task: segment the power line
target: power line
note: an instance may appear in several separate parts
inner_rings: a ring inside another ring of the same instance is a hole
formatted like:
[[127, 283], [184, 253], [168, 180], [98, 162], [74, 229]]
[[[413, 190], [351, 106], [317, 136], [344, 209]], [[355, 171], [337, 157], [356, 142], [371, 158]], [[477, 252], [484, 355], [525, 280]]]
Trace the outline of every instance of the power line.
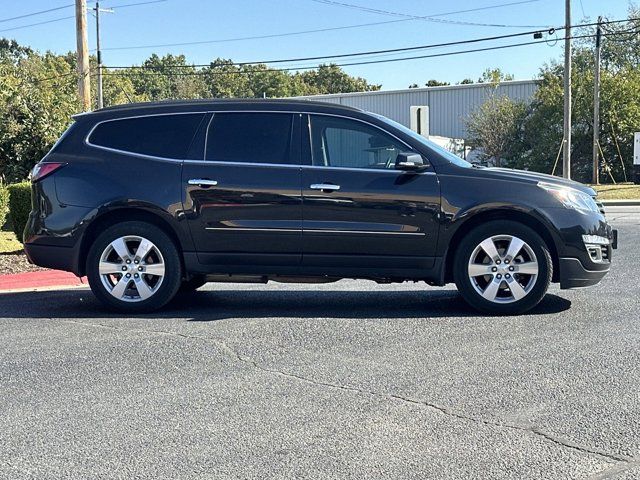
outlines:
[[[427, 49], [469, 44], [487, 41], [499, 40], [521, 36], [531, 35], [540, 31], [538, 30], [527, 31], [502, 35], [470, 39], [458, 41], [435, 44], [431, 44], [399, 48], [379, 50], [373, 50], [361, 52], [353, 52], [341, 54], [281, 59], [240, 62], [230, 62], [223, 64], [227, 66], [245, 66], [261, 64], [287, 63], [342, 58], [393, 53], [399, 53]], [[111, 69], [146, 69], [163, 68], [151, 65], [141, 66], [112, 66]], [[211, 64], [194, 64], [190, 65], [177, 65], [171, 67], [173, 68], [207, 67]], [[590, 23], [571, 26], [574, 27], [585, 27], [595, 25], [598, 23]], [[623, 20], [609, 21], [605, 23], [615, 23], [626, 22], [632, 19], [627, 19]], [[567, 27], [559, 27], [556, 29], [550, 29], [549, 34], [558, 30], [563, 30]]]
[[[334, 64], [339, 67], [388, 63], [412, 60], [440, 57], [482, 52], [546, 43], [546, 40], [534, 40], [534, 41], [472, 49], [458, 51], [416, 56], [378, 60], [371, 60], [365, 61]], [[177, 71], [161, 72], [157, 71], [151, 72], [133, 72], [129, 71], [111, 72], [106, 72], [102, 75], [118, 76], [159, 76], [163, 75], [184, 76], [217, 75], [250, 74], [262, 73], [263, 71], [236, 70], [232, 71], [199, 71], [183, 72]], [[292, 71], [316, 69], [317, 65], [313, 66], [304, 66], [280, 68], [271, 68], [263, 72], [286, 71]], [[559, 38], [564, 41], [566, 38], [577, 39], [593, 37], [595, 35], [591, 34], [585, 35]], [[170, 65], [163, 68], [172, 68]], [[227, 63], [222, 66], [228, 66]], [[139, 67], [131, 67], [135, 69]]]
[[307, 30], [254, 36], [248, 36], [198, 41], [144, 45], [140, 45], [117, 47], [104, 48], [103, 50], [120, 50], [143, 49], [197, 45], [243, 41], [283, 37], [342, 30], [392, 24], [425, 19], [432, 17], [439, 17], [464, 13], [474, 12], [533, 2], [538, 0], [522, 0], [520, 1], [497, 4], [487, 6], [455, 11], [439, 13], [427, 16], [415, 16], [407, 18], [392, 20], [351, 25]]
[[[242, 75], [248, 75], [267, 72], [309, 70], [317, 68], [317, 66], [304, 66], [281, 68], [272, 68], [262, 71], [250, 71], [244, 70], [222, 71], [161, 72], [117, 71], [107, 71], [102, 74], [105, 76], [126, 76], [130, 77], [137, 76], [189, 76]], [[386, 63], [458, 55], [526, 46], [546, 43], [546, 40], [536, 40], [527, 42], [489, 47], [426, 55], [380, 60], [335, 64], [339, 67]], [[33, 79], [36, 83], [53, 80], [69, 76], [76, 75], [75, 71], [56, 76], [42, 79]], [[590, 34], [569, 37], [573, 39], [591, 38], [595, 34]], [[615, 36], [615, 33], [609, 33], [602, 36]], [[563, 40], [566, 38], [560, 38], [557, 40]], [[227, 63], [222, 66], [228, 66]], [[135, 69], [140, 67], [131, 67]]]
[[[0, 33], [17, 30], [42, 25], [53, 23], [70, 19], [75, 18], [75, 15], [71, 15], [50, 20], [23, 25], [18, 26], [6, 29], [0, 30]], [[149, 1], [139, 2], [130, 4], [116, 5], [111, 8], [119, 8], [119, 9], [142, 5], [165, 2], [168, 0], [151, 0]], [[65, 6], [56, 8], [54, 9], [46, 10], [39, 12], [35, 12], [32, 14], [26, 15], [19, 17], [14, 17], [11, 19], [0, 20], [3, 21], [7, 21], [15, 19], [47, 12], [58, 10], [69, 7], [69, 5]]]
[[[312, 66], [302, 66], [282, 68], [271, 68], [261, 71], [236, 70], [230, 71], [203, 71], [181, 72], [172, 71], [162, 72], [157, 71], [151, 72], [133, 72], [119, 71], [106, 72], [102, 75], [113, 76], [160, 76], [164, 75], [173, 76], [229, 75], [265, 73], [277, 71], [292, 71], [316, 69], [318, 65]], [[470, 53], [474, 53], [540, 44], [546, 43], [546, 40], [534, 40], [536, 41], [523, 42], [514, 44], [502, 45], [481, 48], [434, 54], [379, 60], [371, 60], [367, 61], [335, 64], [339, 67], [397, 62], [429, 58], [458, 55]], [[53, 80], [67, 76], [76, 75], [75, 71], [48, 78], [40, 79], [34, 79], [33, 82], [41, 82]], [[560, 38], [556, 40], [592, 38], [596, 34], [586, 34]], [[605, 33], [602, 36], [613, 37], [627, 32], [611, 32]], [[609, 21], [605, 23], [617, 23], [638, 20], [634, 18], [630, 19]], [[165, 66], [161, 68], [186, 67], [197, 67], [196, 65], [188, 66]], [[145, 70], [145, 67], [129, 67], [126, 69], [132, 69]], [[232, 66], [235, 64], [230, 63], [226, 63], [221, 66]], [[581, 26], [596, 25], [594, 24], [585, 24]], [[105, 67], [108, 68], [123, 68], [121, 67]], [[211, 65], [200, 65], [204, 67], [208, 67]]]
[[72, 15], [71, 16], [67, 16], [50, 20], [35, 23], [23, 25], [6, 29], [0, 30], [0, 33], [5, 32], [23, 29], [23, 28], [27, 28], [57, 22], [75, 18], [75, 17], [76, 16]]
[[148, 1], [144, 1], [135, 3], [119, 5], [113, 5], [109, 8], [119, 8], [119, 9], [137, 6], [150, 4], [163, 3], [169, 0], [150, 0]]
[[[389, 16], [417, 19], [434, 22], [470, 26], [499, 27], [508, 28], [543, 28], [546, 26], [534, 25], [512, 25], [500, 24], [482, 23], [436, 18], [442, 15], [430, 15], [422, 17], [393, 11], [379, 9], [358, 5], [332, 0], [311, 0], [313, 2], [359, 10], [367, 12]], [[526, 0], [517, 3], [531, 3], [541, 1], [539, 0]], [[462, 13], [466, 12], [458, 12]]]
[[60, 10], [72, 7], [75, 5], [73, 4], [68, 4], [66, 5], [49, 9], [33, 12], [26, 14], [9, 18], [0, 19], [0, 23], [2, 23], [29, 17]]

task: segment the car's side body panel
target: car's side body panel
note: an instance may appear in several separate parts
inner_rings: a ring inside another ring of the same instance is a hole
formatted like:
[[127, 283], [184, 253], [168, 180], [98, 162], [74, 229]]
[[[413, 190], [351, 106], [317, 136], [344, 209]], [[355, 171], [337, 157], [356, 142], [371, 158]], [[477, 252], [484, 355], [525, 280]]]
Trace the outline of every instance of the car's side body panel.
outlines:
[[[83, 253], [102, 218], [125, 218], [133, 212], [153, 218], [168, 228], [182, 253], [187, 272], [218, 274], [284, 275], [374, 278], [378, 280], [424, 280], [441, 285], [448, 278], [445, 271], [457, 237], [486, 214], [527, 217], [542, 228], [558, 258], [576, 258], [585, 270], [606, 273], [610, 263], [593, 265], [580, 238], [584, 233], [610, 238], [614, 235], [602, 214], [582, 215], [558, 205], [537, 185], [538, 181], [563, 181], [526, 172], [461, 167], [448, 161], [443, 154], [374, 115], [339, 106], [309, 102], [222, 101], [218, 102], [187, 102], [121, 107], [79, 116], [62, 141], [44, 159], [67, 164], [55, 174], [33, 184], [34, 207], [25, 232], [26, 251], [35, 264], [84, 273]], [[383, 130], [424, 157], [428, 167], [422, 171], [374, 170], [313, 166], [305, 120], [308, 114], [350, 118]], [[254, 163], [237, 164], [204, 160], [207, 128], [212, 115], [228, 112], [277, 112], [293, 116], [294, 123], [290, 162], [281, 165]], [[201, 121], [185, 158], [166, 158], [120, 151], [90, 144], [90, 133], [100, 123], [125, 118], [187, 113], [200, 115]], [[203, 186], [189, 183], [193, 178], [219, 181], [218, 185]], [[340, 190], [324, 191], [310, 186], [320, 184], [340, 185]], [[579, 273], [576, 282], [567, 279], [562, 286], [579, 285]], [[591, 189], [567, 183], [588, 193]]]

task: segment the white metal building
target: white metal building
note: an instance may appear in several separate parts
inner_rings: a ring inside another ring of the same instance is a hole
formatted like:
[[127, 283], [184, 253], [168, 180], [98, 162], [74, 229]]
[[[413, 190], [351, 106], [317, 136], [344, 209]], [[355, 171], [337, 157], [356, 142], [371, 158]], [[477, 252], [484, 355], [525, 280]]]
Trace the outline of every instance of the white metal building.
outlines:
[[428, 106], [428, 134], [437, 136], [461, 139], [465, 137], [464, 118], [484, 102], [489, 94], [497, 88], [497, 95], [505, 95], [515, 100], [529, 101], [538, 87], [534, 79], [522, 81], [507, 81], [500, 83], [496, 88], [493, 84], [483, 83], [386, 91], [363, 92], [307, 96], [298, 98], [335, 103], [359, 108], [386, 116], [411, 128], [410, 106]]

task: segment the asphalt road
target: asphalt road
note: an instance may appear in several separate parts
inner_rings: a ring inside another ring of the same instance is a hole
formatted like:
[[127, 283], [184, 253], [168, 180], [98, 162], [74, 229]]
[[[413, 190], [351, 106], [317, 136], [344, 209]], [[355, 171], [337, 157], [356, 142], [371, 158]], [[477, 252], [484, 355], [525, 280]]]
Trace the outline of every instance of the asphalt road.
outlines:
[[628, 479], [640, 477], [640, 260], [640, 216], [622, 208], [608, 215], [620, 232], [620, 249], [616, 252], [612, 272], [597, 288], [565, 292], [554, 287], [534, 313], [517, 317], [483, 317], [468, 309], [452, 288], [438, 289], [412, 284], [381, 286], [366, 281], [346, 281], [325, 285], [208, 285], [205, 291], [181, 298], [159, 315], [119, 319], [101, 310], [87, 289], [0, 295], [0, 479], [103, 478], [317, 478], [321, 479], [368, 478], [605, 478]]

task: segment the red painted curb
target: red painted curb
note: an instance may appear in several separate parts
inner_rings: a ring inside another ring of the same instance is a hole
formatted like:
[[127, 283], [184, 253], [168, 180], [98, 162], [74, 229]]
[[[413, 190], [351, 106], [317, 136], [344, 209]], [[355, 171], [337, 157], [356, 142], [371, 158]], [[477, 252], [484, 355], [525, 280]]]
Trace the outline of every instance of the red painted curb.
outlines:
[[36, 288], [41, 287], [72, 286], [78, 286], [86, 284], [86, 277], [80, 278], [69, 272], [54, 270], [48, 270], [44, 271], [40, 271], [0, 275], [0, 291], [7, 290]]

